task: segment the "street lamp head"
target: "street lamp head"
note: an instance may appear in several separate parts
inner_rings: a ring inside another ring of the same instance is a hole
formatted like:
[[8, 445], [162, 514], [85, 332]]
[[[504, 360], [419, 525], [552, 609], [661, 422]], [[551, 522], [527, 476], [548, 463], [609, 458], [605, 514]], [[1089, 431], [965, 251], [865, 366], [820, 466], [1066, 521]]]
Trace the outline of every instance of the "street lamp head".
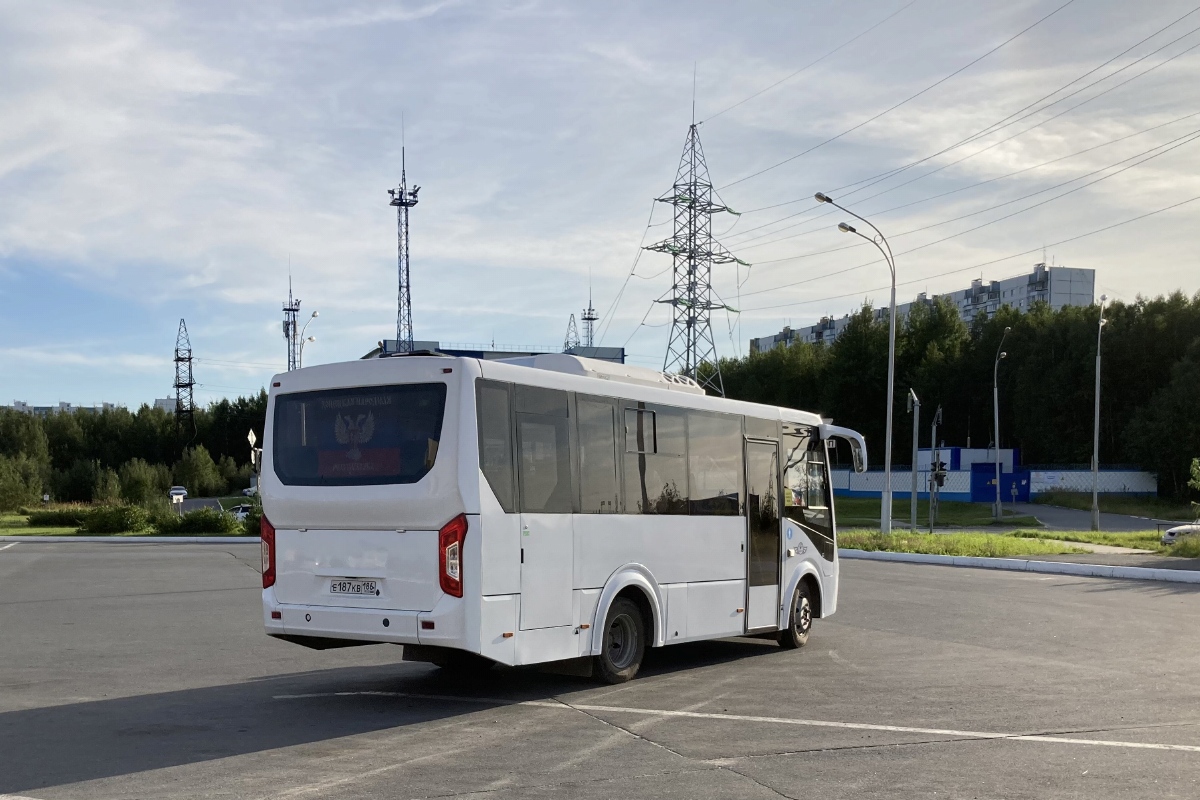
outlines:
[[307, 337], [306, 341], [311, 343], [316, 341], [316, 337], [314, 336], [310, 336], [308, 337]]
[[1000, 351], [998, 358], [1000, 359], [1004, 359], [1008, 356], [1006, 351], [1002, 351], [1001, 353]]
[[1011, 326], [1006, 326], [1004, 330], [1005, 335], [1006, 334], [1010, 333], [1012, 329]]
[[838, 224], [838, 228], [839, 230], [845, 233], [857, 233], [856, 229], [852, 226], [844, 222]]
[[1102, 294], [1100, 298], [1100, 299], [1102, 303], [1107, 301], [1107, 299], [1108, 299], [1106, 294]]
[[829, 203], [833, 202], [831, 198], [821, 192], [817, 192], [814, 196], [815, 200], [820, 203]]
[[319, 312], [315, 310], [314, 310], [311, 315], [312, 318], [315, 318], [319, 316]]

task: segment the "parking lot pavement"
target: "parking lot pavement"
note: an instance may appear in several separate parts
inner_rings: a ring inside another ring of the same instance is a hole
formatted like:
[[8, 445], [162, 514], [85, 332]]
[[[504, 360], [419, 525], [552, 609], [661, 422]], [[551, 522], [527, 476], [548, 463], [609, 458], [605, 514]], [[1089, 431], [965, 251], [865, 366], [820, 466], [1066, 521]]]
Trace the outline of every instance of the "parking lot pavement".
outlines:
[[452, 678], [427, 665], [402, 663], [393, 645], [313, 652], [262, 635], [255, 545], [20, 544], [0, 552], [0, 794], [38, 798], [212, 797], [248, 798], [603, 797], [814, 797], [1192, 798], [1200, 795], [1199, 587], [918, 565], [844, 561], [840, 612], [817, 623], [809, 647], [791, 652], [759, 640], [733, 640], [656, 649], [638, 680], [614, 687], [526, 670], [498, 670], [471, 678]]

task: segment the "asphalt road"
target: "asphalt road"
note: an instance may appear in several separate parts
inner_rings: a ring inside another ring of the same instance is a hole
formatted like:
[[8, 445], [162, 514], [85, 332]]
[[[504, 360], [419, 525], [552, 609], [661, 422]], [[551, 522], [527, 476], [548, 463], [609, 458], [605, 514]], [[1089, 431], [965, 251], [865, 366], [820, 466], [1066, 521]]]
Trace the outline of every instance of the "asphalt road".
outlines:
[[0, 794], [38, 798], [376, 798], [474, 797], [884, 798], [1194, 798], [1200, 796], [1200, 587], [846, 560], [841, 608], [833, 619], [817, 622], [809, 647], [792, 653], [755, 639], [685, 645], [654, 651], [642, 677], [618, 688], [526, 670], [494, 671], [482, 677], [455, 680], [426, 665], [401, 663], [393, 645], [313, 652], [262, 636], [255, 545], [18, 544], [0, 551]]
[[[1006, 508], [1014, 510], [1019, 514], [1035, 516], [1045, 526], [1052, 529], [1077, 530], [1091, 530], [1091, 512], [1062, 507], [1030, 503], [1006, 504]], [[1108, 513], [1100, 513], [1100, 530], [1111, 532], [1126, 532], [1155, 530], [1157, 522], [1170, 522], [1154, 518]], [[1180, 521], [1171, 524], [1182, 524]]]

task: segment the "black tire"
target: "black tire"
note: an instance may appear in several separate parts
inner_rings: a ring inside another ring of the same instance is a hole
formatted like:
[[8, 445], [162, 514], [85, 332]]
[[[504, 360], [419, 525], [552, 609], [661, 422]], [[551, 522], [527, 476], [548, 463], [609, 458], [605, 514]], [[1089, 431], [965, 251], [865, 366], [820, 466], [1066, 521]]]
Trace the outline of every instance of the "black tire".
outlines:
[[611, 684], [623, 683], [632, 679], [638, 672], [645, 652], [646, 632], [646, 623], [638, 606], [630, 600], [622, 597], [615, 600], [610, 607], [604, 624], [601, 653], [595, 657], [597, 677], [602, 681]]
[[807, 583], [802, 580], [797, 587], [790, 610], [787, 628], [779, 632], [778, 636], [779, 644], [786, 649], [796, 649], [802, 647], [807, 643], [811, 630], [813, 615], [813, 605], [811, 595]]

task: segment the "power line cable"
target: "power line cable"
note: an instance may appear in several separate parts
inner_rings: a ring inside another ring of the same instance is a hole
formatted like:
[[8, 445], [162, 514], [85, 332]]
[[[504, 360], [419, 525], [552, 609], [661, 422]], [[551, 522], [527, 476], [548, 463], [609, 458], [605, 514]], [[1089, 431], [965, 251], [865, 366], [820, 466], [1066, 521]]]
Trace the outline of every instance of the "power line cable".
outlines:
[[709, 116], [697, 124], [704, 124], [729, 111], [734, 109], [791, 80], [815, 65], [835, 54], [847, 46], [873, 31], [916, 3], [918, 0], [912, 0], [883, 19], [798, 70], [745, 98]]
[[[1060, 92], [1107, 65], [1168, 29], [1192, 14], [1200, 10], [1199, 5], [1190, 11], [1104, 62], [1019, 110], [943, 149], [903, 166], [888, 170], [832, 190], [836, 192], [866, 184], [848, 194], [852, 195], [865, 188], [913, 167], [1024, 120], [1112, 77], [1132, 67], [1200, 29], [1194, 29], [1186, 33], [1078, 90], [1017, 119], [1012, 119], [1017, 115]], [[971, 155], [926, 173], [915, 180], [920, 179], [979, 154], [1041, 126], [1162, 66], [1189, 52], [1193, 47], [1173, 56], [1135, 76], [1100, 92], [1090, 98], [1019, 133], [997, 142]], [[788, 201], [745, 211], [746, 214], [806, 201], [807, 196]], [[779, 219], [777, 223], [805, 213], [821, 206], [811, 207]], [[766, 223], [733, 235], [740, 236], [775, 223]]]
[[[893, 234], [891, 238], [895, 239], [989, 212], [1020, 201], [1025, 200], [1101, 173], [1120, 165], [1162, 149], [1162, 153], [1156, 153], [1126, 169], [1136, 166], [1158, 156], [1166, 153], [1192, 141], [1200, 135], [1200, 129], [1196, 129], [1176, 138], [1113, 163], [1042, 189], [978, 210], [952, 218], [936, 222], [917, 228]], [[777, 259], [755, 261], [756, 265], [762, 265], [787, 261], [858, 247], [867, 246], [863, 243], [858, 243], [853, 245], [805, 254]], [[819, 232], [828, 228], [822, 228], [760, 243], [756, 245], [742, 245], [742, 250], [776, 243], [788, 239]], [[1124, 171], [1124, 169], [1100, 179], [1103, 180]], [[877, 216], [886, 212], [876, 212], [873, 216]], [[1088, 186], [1099, 181], [1093, 181]]]
[[782, 161], [720, 187], [724, 189], [759, 176], [797, 159], [847, 135], [914, 100], [956, 76], [1039, 25], [1071, 4], [1076, 0], [1067, 0], [1067, 2], [1055, 9], [1021, 31], [1015, 34], [970, 62], [907, 98], [842, 132]]
[[[925, 282], [932, 279], [974, 270], [1041, 251], [1046, 248], [1058, 246], [1085, 238], [1187, 205], [1200, 199], [1200, 195], [1135, 217], [1062, 240], [1046, 244], [1021, 252], [973, 265], [897, 283], [897, 287]], [[822, 302], [859, 295], [863, 290], [811, 300], [745, 309], [743, 311], [753, 311], [768, 310]], [[887, 290], [889, 285], [864, 290], [869, 292]]]
[[644, 251], [643, 246], [651, 225], [656, 207], [657, 200], [653, 200], [645, 228], [642, 233], [631, 269], [624, 282], [600, 321], [600, 334], [596, 345], [601, 345], [615, 315], [616, 309], [629, 283], [635, 272], [641, 256]]

